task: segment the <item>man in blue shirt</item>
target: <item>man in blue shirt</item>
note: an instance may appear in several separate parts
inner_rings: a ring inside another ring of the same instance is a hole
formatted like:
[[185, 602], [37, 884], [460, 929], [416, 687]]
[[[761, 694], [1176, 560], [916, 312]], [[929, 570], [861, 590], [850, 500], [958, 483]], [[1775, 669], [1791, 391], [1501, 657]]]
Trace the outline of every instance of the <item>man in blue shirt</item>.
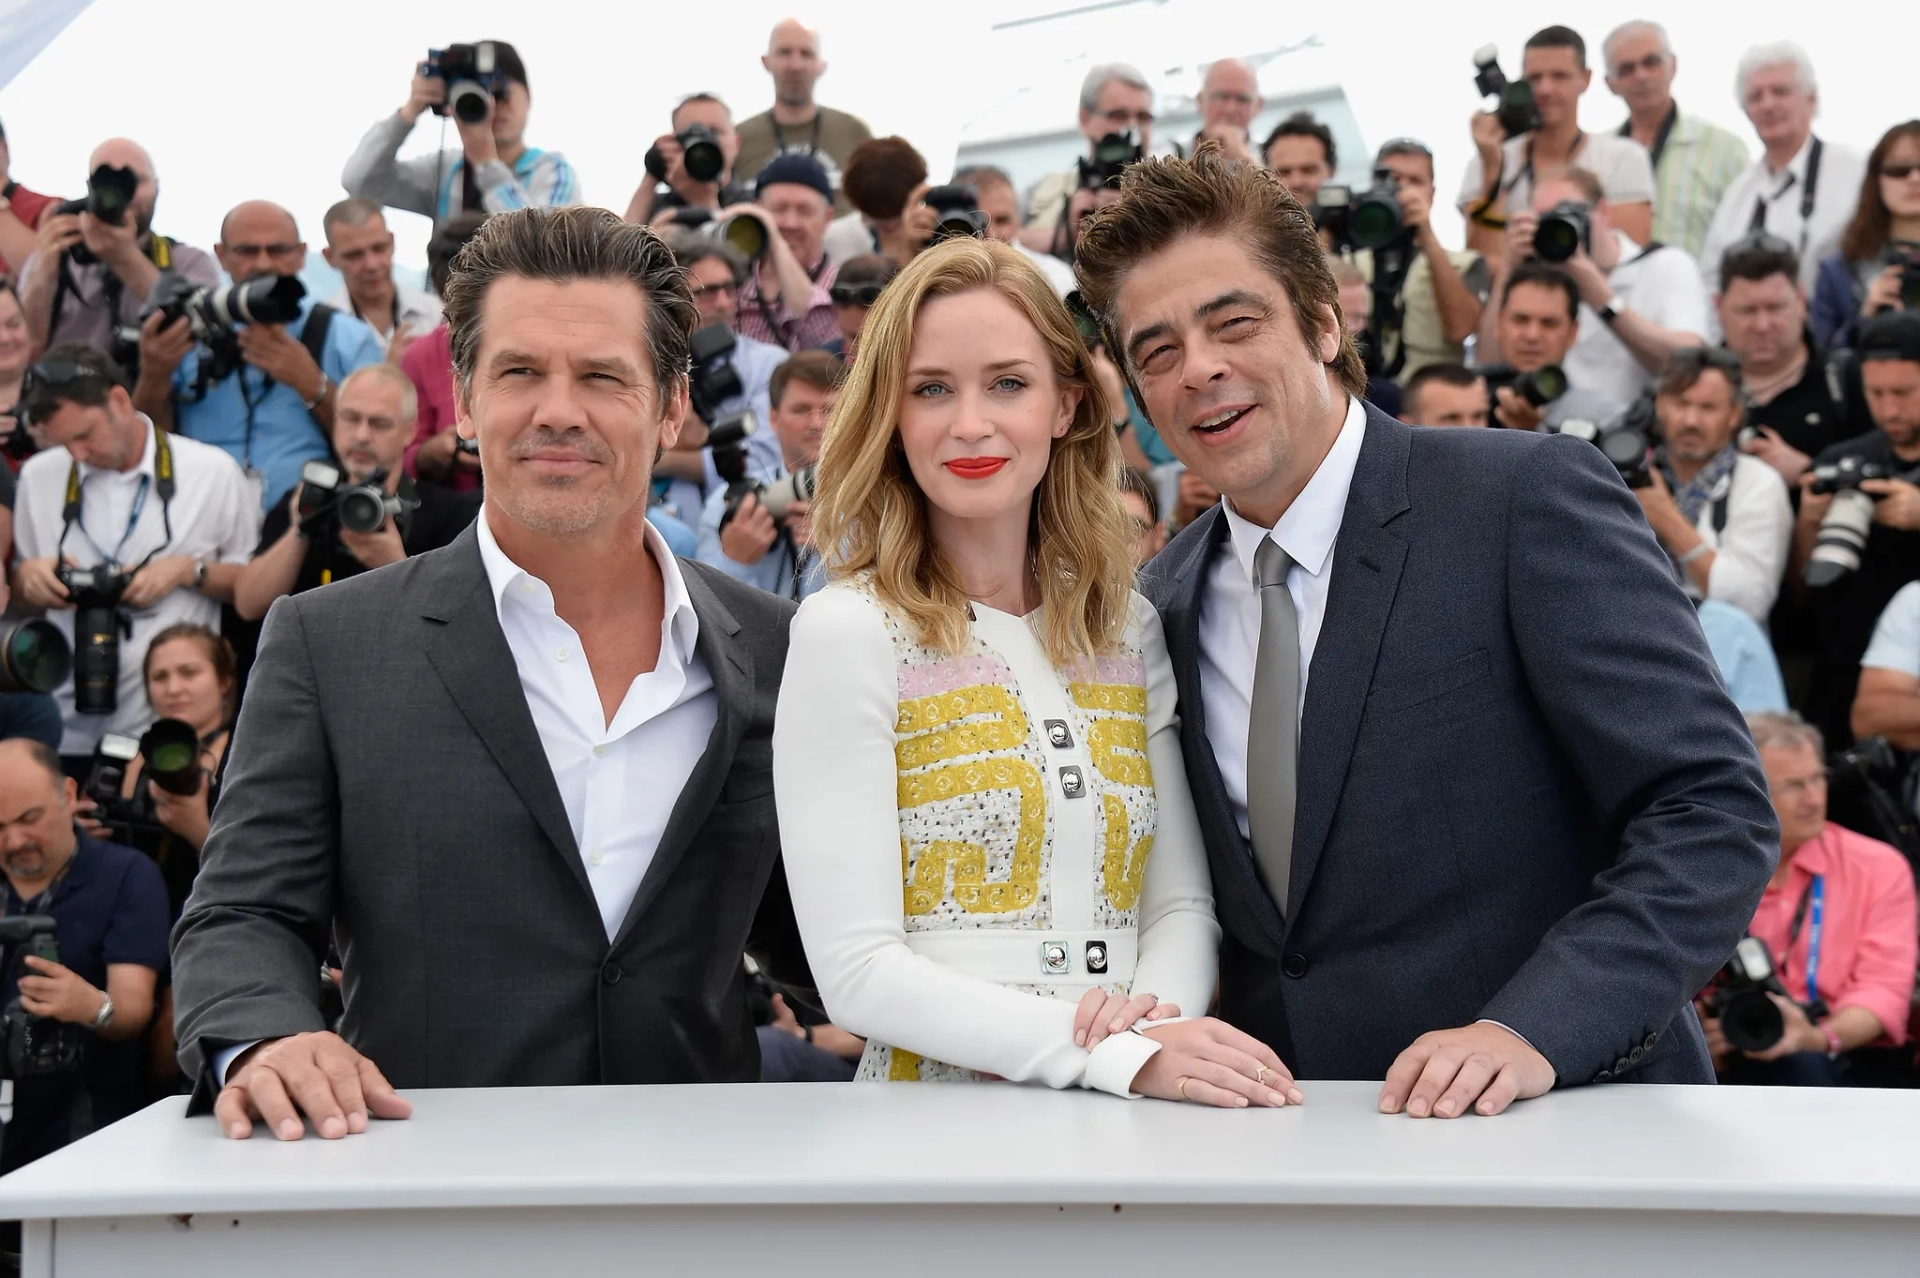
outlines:
[[26, 953], [24, 944], [6, 947], [0, 1000], [12, 1014], [49, 1019], [79, 1044], [80, 1059], [71, 1071], [30, 1075], [13, 1081], [13, 1111], [0, 1142], [0, 1172], [8, 1172], [135, 1111], [143, 1102], [140, 1037], [153, 1015], [160, 975], [167, 967], [168, 899], [158, 866], [138, 851], [83, 836], [74, 825], [77, 785], [62, 773], [57, 756], [39, 741], [0, 740], [0, 868], [5, 874], [5, 915], [50, 915], [55, 919], [58, 963]]
[[[148, 318], [141, 331], [141, 368], [134, 403], [161, 427], [221, 448], [239, 461], [258, 489], [263, 511], [286, 497], [307, 461], [328, 457], [335, 387], [354, 369], [383, 360], [383, 347], [370, 326], [355, 317], [303, 299], [298, 318], [286, 324], [249, 324], [237, 329], [239, 366], [213, 381], [213, 351], [196, 340], [185, 318], [163, 327], [159, 312]], [[237, 206], [225, 218], [215, 255], [231, 280], [297, 275], [305, 265], [306, 251], [291, 213], [269, 202], [251, 201]], [[309, 323], [324, 324], [324, 337], [307, 333]]]

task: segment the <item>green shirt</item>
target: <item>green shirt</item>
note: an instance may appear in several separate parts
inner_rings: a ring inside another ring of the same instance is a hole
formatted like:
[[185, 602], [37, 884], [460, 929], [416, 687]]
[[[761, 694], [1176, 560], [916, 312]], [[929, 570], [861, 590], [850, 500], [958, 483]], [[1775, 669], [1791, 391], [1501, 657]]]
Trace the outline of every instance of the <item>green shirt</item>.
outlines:
[[[1710, 225], [1725, 191], [1750, 163], [1746, 144], [1732, 133], [1697, 117], [1678, 112], [1677, 106], [1656, 160], [1652, 231], [1655, 240], [1681, 249], [1698, 258], [1704, 247]], [[1618, 130], [1623, 137], [1629, 134], [1630, 121]]]
[[785, 151], [809, 152], [822, 161], [836, 194], [836, 210], [841, 213], [853, 211], [841, 189], [841, 176], [855, 148], [873, 136], [862, 120], [850, 114], [822, 106], [817, 108], [812, 125], [782, 126], [776, 123], [770, 110], [740, 122], [736, 130], [740, 146], [733, 168], [737, 181], [750, 188], [762, 167], [778, 153]]

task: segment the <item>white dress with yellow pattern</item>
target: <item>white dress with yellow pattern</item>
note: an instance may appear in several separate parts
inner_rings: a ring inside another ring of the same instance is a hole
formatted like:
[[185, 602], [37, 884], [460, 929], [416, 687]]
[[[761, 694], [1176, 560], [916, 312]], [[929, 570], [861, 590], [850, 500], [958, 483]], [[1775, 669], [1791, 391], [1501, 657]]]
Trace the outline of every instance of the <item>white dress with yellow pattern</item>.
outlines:
[[793, 623], [774, 736], [776, 793], [785, 867], [811, 967], [834, 1023], [869, 1040], [859, 1079], [974, 1081], [983, 1075], [1131, 1094], [1129, 1084], [1159, 1044], [1137, 1033], [1114, 1035], [1089, 1052], [1071, 1041], [1075, 1007], [1088, 987], [1153, 994], [1191, 1016], [1204, 1014], [1214, 988], [1218, 939], [1206, 860], [1180, 754], [1174, 680], [1158, 616], [1136, 593], [1120, 650], [1060, 671], [1049, 660], [1028, 621], [975, 604], [970, 647], [957, 656], [923, 646], [859, 581], [831, 586], [805, 601]]

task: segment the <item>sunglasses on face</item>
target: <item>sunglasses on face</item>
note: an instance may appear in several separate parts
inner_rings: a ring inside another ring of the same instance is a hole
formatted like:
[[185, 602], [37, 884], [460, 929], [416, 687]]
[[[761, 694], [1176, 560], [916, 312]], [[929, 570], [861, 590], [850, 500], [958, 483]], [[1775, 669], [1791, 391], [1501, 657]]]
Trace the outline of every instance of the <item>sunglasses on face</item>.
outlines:
[[723, 293], [736, 296], [739, 286], [729, 281], [701, 286], [691, 290], [691, 294], [696, 303]]
[[1883, 178], [1895, 181], [1903, 181], [1920, 171], [1920, 163], [1888, 163], [1880, 166], [1879, 175]]
[[61, 389], [87, 382], [104, 383], [106, 379], [96, 369], [68, 360], [42, 360], [30, 366], [23, 378], [22, 397], [23, 401], [34, 388]]
[[876, 303], [885, 286], [881, 284], [842, 285], [837, 283], [829, 287], [829, 293], [832, 303], [836, 306], [856, 306], [869, 309]]

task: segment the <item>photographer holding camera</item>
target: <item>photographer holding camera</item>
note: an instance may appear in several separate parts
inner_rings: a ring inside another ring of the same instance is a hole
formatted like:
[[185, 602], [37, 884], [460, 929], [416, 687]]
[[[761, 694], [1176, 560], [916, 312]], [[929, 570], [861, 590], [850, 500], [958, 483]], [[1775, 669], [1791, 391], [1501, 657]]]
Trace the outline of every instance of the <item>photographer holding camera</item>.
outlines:
[[[226, 214], [216, 251], [220, 264], [236, 285], [214, 296], [156, 290], [156, 305], [140, 329], [141, 368], [134, 394], [135, 405], [163, 428], [221, 448], [240, 463], [264, 512], [282, 499], [298, 479], [302, 464], [328, 456], [335, 388], [353, 369], [385, 360], [385, 350], [369, 324], [306, 297], [297, 277], [307, 259], [292, 213], [266, 201], [248, 201]], [[218, 314], [218, 331], [208, 331], [208, 315]]]
[[1696, 263], [1681, 250], [1656, 243], [1643, 248], [1615, 227], [1598, 177], [1577, 167], [1535, 185], [1532, 211], [1514, 213], [1509, 220], [1504, 258], [1495, 275], [1506, 275], [1521, 261], [1536, 259], [1556, 263], [1574, 280], [1583, 301], [1578, 337], [1564, 364], [1569, 382], [1629, 404], [1651, 389], [1676, 351], [1701, 345], [1709, 328], [1708, 307]]
[[1695, 600], [1712, 599], [1735, 606], [1764, 626], [1780, 589], [1793, 531], [1793, 516], [1785, 483], [1773, 468], [1735, 448], [1734, 437], [1743, 413], [1738, 359], [1722, 349], [1694, 348], [1676, 353], [1658, 385], [1654, 403], [1662, 442], [1656, 454], [1657, 464], [1648, 468], [1649, 485], [1634, 490], [1649, 524], [1674, 564], [1684, 589]]
[[837, 268], [824, 254], [823, 240], [833, 216], [833, 187], [821, 162], [808, 154], [789, 151], [770, 161], [755, 178], [755, 204], [723, 209], [720, 221], [726, 227], [737, 216], [749, 217], [759, 225], [758, 251], [739, 297], [737, 329], [740, 334], [794, 352], [826, 344], [839, 334], [830, 293]]
[[1221, 58], [1208, 65], [1196, 101], [1201, 113], [1201, 126], [1189, 146], [1180, 153], [1190, 156], [1204, 140], [1218, 139], [1229, 158], [1259, 163], [1253, 151], [1249, 130], [1252, 122], [1264, 109], [1265, 100], [1260, 90], [1257, 71], [1250, 63], [1238, 58]]
[[1040, 270], [1063, 299], [1078, 286], [1068, 265], [1049, 253], [1037, 251], [1020, 239], [1021, 205], [1019, 195], [1012, 178], [1004, 169], [990, 165], [971, 165], [956, 170], [952, 177], [952, 184], [973, 187], [980, 211], [986, 216], [986, 235], [1012, 247]]
[[[234, 591], [234, 610], [247, 621], [262, 619], [274, 601], [450, 544], [472, 521], [482, 504], [479, 492], [458, 493], [434, 484], [417, 485], [403, 470], [404, 451], [415, 434], [417, 399], [412, 382], [395, 366], [377, 362], [353, 371], [339, 387], [332, 436], [333, 458], [307, 466], [315, 479], [332, 478], [330, 489], [303, 481], [267, 514], [254, 558], [241, 569]], [[378, 518], [375, 528], [355, 527]]]
[[1877, 429], [1824, 450], [1802, 479], [1789, 582], [1804, 583], [1814, 628], [1815, 660], [1804, 712], [1837, 749], [1851, 742], [1850, 721], [1862, 660], [1877, 620], [1900, 587], [1920, 578], [1920, 428], [1920, 312], [1901, 311], [1878, 316], [1864, 327], [1858, 352], [1860, 375], [1869, 413]]
[[1582, 419], [1598, 424], [1614, 421], [1624, 413], [1627, 405], [1591, 388], [1571, 386], [1563, 368], [1580, 330], [1578, 286], [1564, 269], [1533, 257], [1518, 262], [1496, 283], [1499, 300], [1495, 328], [1483, 354], [1504, 357], [1506, 364], [1481, 364], [1478, 369], [1493, 393], [1492, 411], [1495, 425], [1522, 430], [1556, 429], [1570, 419]]
[[1079, 102], [1078, 128], [1088, 143], [1088, 155], [1069, 170], [1044, 176], [1028, 195], [1028, 222], [1020, 234], [1021, 241], [1038, 252], [1057, 252], [1057, 232], [1067, 215], [1070, 199], [1093, 179], [1101, 179], [1112, 162], [1111, 153], [1136, 151], [1143, 155], [1152, 148], [1153, 90], [1144, 75], [1130, 64], [1113, 63], [1094, 66], [1083, 80]]
[[1492, 260], [1499, 256], [1501, 234], [1507, 227], [1509, 213], [1533, 208], [1535, 186], [1578, 165], [1598, 175], [1613, 209], [1612, 222], [1638, 244], [1652, 243], [1654, 175], [1646, 149], [1631, 138], [1612, 133], [1591, 134], [1580, 128], [1577, 103], [1591, 84], [1592, 72], [1585, 62], [1586, 43], [1573, 29], [1555, 24], [1532, 35], [1523, 50], [1522, 74], [1533, 104], [1533, 128], [1510, 133], [1517, 121], [1502, 122], [1503, 112], [1476, 112], [1471, 127], [1476, 153], [1467, 166], [1457, 203], [1468, 220], [1467, 245]]
[[167, 968], [167, 897], [159, 870], [145, 856], [129, 848], [88, 837], [75, 829], [76, 783], [62, 773], [59, 759], [38, 741], [0, 741], [0, 864], [6, 879], [6, 916], [52, 916], [58, 961], [29, 952], [30, 944], [8, 945], [3, 990], [9, 1049], [26, 1033], [36, 1043], [23, 1077], [13, 1078], [13, 1113], [0, 1140], [0, 1173], [9, 1172], [140, 1109], [145, 1101], [138, 1038], [153, 1015], [159, 974]]
[[231, 600], [234, 583], [257, 538], [259, 515], [239, 467], [219, 449], [164, 432], [134, 407], [121, 372], [108, 356], [78, 342], [51, 348], [29, 371], [22, 405], [50, 444], [21, 469], [16, 510], [13, 590], [24, 603], [49, 610], [49, 620], [75, 645], [73, 678], [57, 692], [66, 726], [60, 751], [82, 769], [105, 730], [137, 737], [153, 720], [141, 682], [141, 661], [154, 634], [179, 621], [218, 627], [221, 603]]
[[[1423, 142], [1403, 137], [1385, 143], [1375, 157], [1375, 173], [1393, 184], [1402, 229], [1391, 255], [1368, 248], [1353, 253], [1353, 260], [1372, 287], [1383, 265], [1389, 276], [1378, 283], [1391, 291], [1391, 323], [1374, 325], [1388, 367], [1399, 361], [1393, 375], [1404, 388], [1421, 368], [1434, 363], [1460, 364], [1464, 359], [1464, 343], [1480, 324], [1492, 287], [1490, 266], [1476, 251], [1446, 249], [1432, 228], [1430, 218], [1435, 192], [1433, 157]], [[1373, 302], [1376, 314], [1387, 320], [1379, 296]]]
[[[405, 455], [408, 473], [462, 493], [479, 490], [481, 480], [478, 453], [460, 448], [456, 431], [457, 407], [453, 380], [450, 331], [444, 319], [408, 347], [398, 363], [416, 388], [418, 419], [415, 436]], [[449, 218], [437, 228], [427, 247], [428, 279], [436, 297], [444, 297], [454, 257], [485, 221], [486, 214], [464, 213]]]
[[[476, 211], [495, 213], [525, 207], [579, 204], [580, 194], [574, 171], [560, 153], [527, 147], [523, 137], [530, 110], [530, 91], [525, 66], [514, 47], [500, 40], [435, 49], [416, 68], [403, 107], [373, 125], [346, 164], [340, 181], [347, 193], [432, 218], [436, 225], [454, 213]], [[436, 154], [401, 160], [396, 155], [424, 111], [442, 117], [442, 139], [449, 114], [457, 127], [461, 147], [457, 151], [443, 146]]]
[[[1755, 713], [1747, 715], [1781, 829], [1780, 857], [1747, 933], [1762, 944], [1771, 971], [1748, 988], [1745, 1008], [1711, 996], [1697, 1003], [1721, 1083], [1781, 1086], [1909, 1085], [1896, 1079], [1900, 1064], [1874, 1049], [1904, 1044], [1915, 980], [1917, 918], [1913, 875], [1904, 857], [1892, 847], [1827, 821], [1827, 762], [1820, 731], [1792, 713]], [[1761, 992], [1773, 1010], [1754, 999]], [[1770, 1040], [1766, 1047], [1741, 1046]]]
[[1920, 118], [1896, 125], [1884, 134], [1867, 158], [1867, 172], [1852, 218], [1843, 232], [1838, 250], [1820, 262], [1812, 306], [1813, 337], [1825, 346], [1851, 347], [1857, 339], [1860, 325], [1879, 313], [1901, 309], [1920, 309]]
[[[735, 176], [740, 143], [729, 108], [718, 96], [700, 91], [682, 98], [670, 114], [671, 133], [656, 138], [643, 160], [647, 175], [635, 192], [624, 215], [627, 221], [645, 225], [665, 220], [663, 215], [674, 211], [684, 225], [698, 225], [683, 219], [704, 210], [710, 216], [727, 207], [752, 202], [752, 191], [736, 183]], [[689, 210], [682, 218], [677, 210]]]
[[784, 362], [772, 377], [769, 426], [781, 449], [782, 465], [766, 484], [755, 481], [729, 485], [709, 496], [701, 517], [699, 559], [748, 584], [798, 601], [825, 584], [819, 559], [810, 543], [810, 498], [820, 446], [846, 368], [839, 359], [823, 351], [805, 351]]
[[159, 182], [151, 158], [141, 146], [125, 138], [101, 142], [89, 159], [88, 196], [53, 206], [41, 217], [34, 252], [21, 267], [20, 294], [34, 338], [43, 348], [78, 340], [127, 362], [145, 305], [162, 272], [168, 270], [202, 287], [218, 287], [220, 269], [206, 252], [152, 232]]

